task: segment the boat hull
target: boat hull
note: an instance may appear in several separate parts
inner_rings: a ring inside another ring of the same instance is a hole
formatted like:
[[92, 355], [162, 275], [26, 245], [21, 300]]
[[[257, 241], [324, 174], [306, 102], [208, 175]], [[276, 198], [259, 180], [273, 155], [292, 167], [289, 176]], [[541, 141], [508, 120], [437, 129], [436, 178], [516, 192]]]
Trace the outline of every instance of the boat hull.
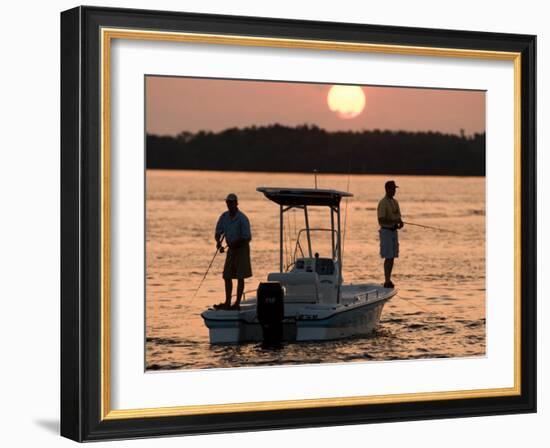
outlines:
[[368, 304], [349, 311], [339, 313], [327, 319], [319, 320], [303, 320], [298, 322], [296, 340], [302, 341], [332, 340], [356, 336], [361, 336], [368, 335], [378, 326], [383, 308], [386, 300], [382, 300], [372, 304]]
[[[325, 306], [295, 303], [291, 304], [285, 304], [285, 317], [283, 321], [283, 341], [320, 341], [333, 340], [356, 336], [368, 335], [377, 327], [385, 304], [397, 291], [387, 289], [381, 294], [377, 293], [375, 298], [371, 297], [334, 306]], [[256, 316], [255, 302], [244, 303], [240, 311], [228, 310], [208, 310], [202, 313], [204, 321], [209, 330], [210, 344], [226, 344], [248, 342], [260, 342], [264, 340], [263, 329]]]

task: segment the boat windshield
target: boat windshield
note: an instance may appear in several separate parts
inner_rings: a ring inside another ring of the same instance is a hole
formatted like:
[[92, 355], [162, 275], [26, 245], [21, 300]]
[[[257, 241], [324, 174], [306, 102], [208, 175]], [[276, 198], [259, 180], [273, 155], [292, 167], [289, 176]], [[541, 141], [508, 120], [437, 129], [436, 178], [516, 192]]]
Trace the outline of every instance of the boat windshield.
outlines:
[[332, 259], [328, 258], [317, 258], [316, 261], [315, 266], [315, 270], [318, 275], [333, 275], [335, 270], [334, 262]]
[[335, 230], [320, 228], [310, 228], [310, 236], [312, 253], [309, 252], [307, 237], [307, 229], [304, 228], [299, 231], [296, 240], [295, 246], [292, 255], [290, 265], [293, 265], [297, 258], [305, 258], [318, 257], [323, 260], [325, 259], [330, 261], [332, 266], [333, 266], [332, 260], [336, 259], [337, 248], [336, 243], [337, 239]]

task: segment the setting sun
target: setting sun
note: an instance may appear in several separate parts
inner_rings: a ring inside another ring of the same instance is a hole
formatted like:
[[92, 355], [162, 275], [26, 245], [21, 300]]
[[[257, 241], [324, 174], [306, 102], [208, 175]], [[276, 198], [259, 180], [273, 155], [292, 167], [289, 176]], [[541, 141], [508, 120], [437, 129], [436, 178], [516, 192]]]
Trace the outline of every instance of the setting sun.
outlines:
[[351, 119], [357, 117], [364, 110], [365, 104], [365, 96], [362, 88], [358, 86], [333, 85], [330, 89], [327, 96], [327, 102], [330, 110], [336, 113], [340, 118], [347, 119]]

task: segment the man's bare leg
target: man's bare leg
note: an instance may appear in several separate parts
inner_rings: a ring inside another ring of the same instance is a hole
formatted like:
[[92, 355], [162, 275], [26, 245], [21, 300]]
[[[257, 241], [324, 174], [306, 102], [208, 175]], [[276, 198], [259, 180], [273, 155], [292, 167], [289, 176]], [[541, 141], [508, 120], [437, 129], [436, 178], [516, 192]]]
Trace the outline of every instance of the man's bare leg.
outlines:
[[237, 298], [235, 306], [237, 307], [239, 306], [243, 295], [245, 283], [244, 279], [238, 279], [237, 286]]
[[384, 260], [384, 267], [385, 281], [386, 283], [391, 282], [391, 275], [394, 263], [394, 259], [393, 258], [389, 258]]
[[225, 283], [225, 292], [226, 296], [225, 305], [227, 307], [229, 307], [231, 303], [231, 299], [232, 291], [233, 286], [232, 279], [224, 279]]

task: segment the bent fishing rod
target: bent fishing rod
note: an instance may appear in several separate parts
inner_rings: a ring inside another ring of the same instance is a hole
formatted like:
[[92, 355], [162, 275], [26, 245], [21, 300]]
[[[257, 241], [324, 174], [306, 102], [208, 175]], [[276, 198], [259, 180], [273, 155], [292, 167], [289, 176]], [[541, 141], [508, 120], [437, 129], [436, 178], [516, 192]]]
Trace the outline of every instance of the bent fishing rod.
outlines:
[[415, 226], [427, 229], [439, 231], [443, 232], [447, 232], [457, 234], [459, 234], [460, 233], [452, 230], [446, 229], [445, 229], [438, 227], [424, 225], [416, 223], [408, 222], [403, 221], [404, 224], [408, 225]]
[[209, 264], [207, 269], [204, 275], [191, 300], [193, 300], [196, 296], [208, 274], [211, 268], [218, 253], [222, 253], [224, 252], [224, 248], [222, 245], [225, 236], [224, 234], [220, 240], [219, 245], [216, 249], [215, 253]]

